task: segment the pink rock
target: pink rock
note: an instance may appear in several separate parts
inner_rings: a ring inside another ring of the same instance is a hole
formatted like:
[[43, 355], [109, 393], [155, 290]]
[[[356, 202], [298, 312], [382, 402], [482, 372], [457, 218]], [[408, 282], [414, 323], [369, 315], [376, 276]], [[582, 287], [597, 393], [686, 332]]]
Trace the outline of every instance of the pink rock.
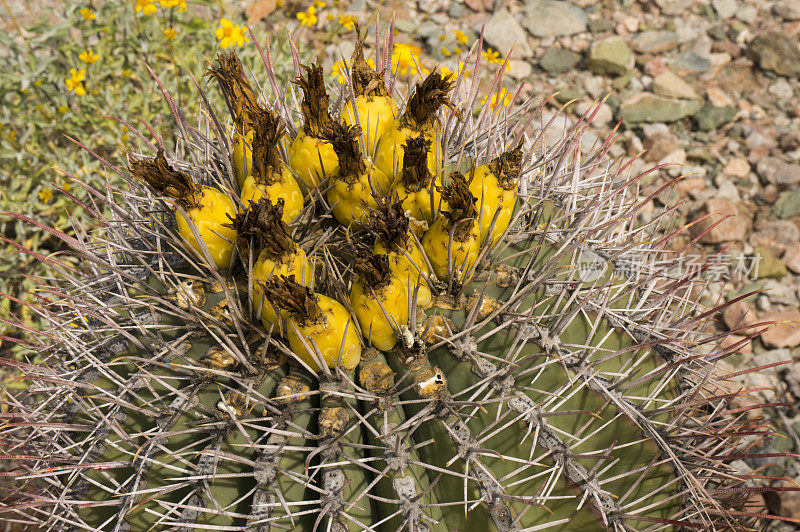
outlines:
[[723, 172], [725, 176], [737, 178], [743, 178], [747, 177], [750, 171], [750, 166], [746, 159], [742, 157], [733, 157], [728, 162], [723, 169]]
[[789, 269], [790, 270], [795, 273], [800, 274], [800, 243], [795, 243], [788, 247], [787, 248], [783, 257], [783, 259]]
[[[759, 321], [755, 312], [749, 304], [742, 300], [740, 300], [726, 307], [723, 313], [723, 319], [729, 330], [737, 329], [741, 327], [746, 327], [751, 326]], [[746, 333], [750, 331], [744, 328], [741, 332]]]
[[687, 177], [677, 182], [674, 187], [681, 197], [685, 197], [688, 195], [694, 195], [701, 191], [706, 189], [706, 183], [704, 178], [699, 176]]
[[735, 334], [729, 334], [722, 339], [719, 343], [719, 347], [723, 350], [726, 350], [735, 345], [740, 344], [734, 351], [735, 352], [743, 354], [748, 354], [752, 353], [752, 341], [746, 337]]
[[795, 347], [800, 345], [800, 311], [796, 310], [790, 310], [786, 311], [775, 311], [764, 314], [761, 318], [762, 321], [773, 321], [778, 322], [760, 335], [761, 340], [766, 346], [776, 348]]
[[[740, 216], [736, 204], [729, 199], [721, 198], [710, 198], [704, 206], [701, 215], [712, 214], [691, 226], [691, 235], [696, 237], [708, 230], [701, 238], [701, 242], [711, 244], [741, 240], [745, 238], [748, 225], [747, 220]], [[722, 215], [728, 217], [714, 227], [714, 223], [719, 220]]]

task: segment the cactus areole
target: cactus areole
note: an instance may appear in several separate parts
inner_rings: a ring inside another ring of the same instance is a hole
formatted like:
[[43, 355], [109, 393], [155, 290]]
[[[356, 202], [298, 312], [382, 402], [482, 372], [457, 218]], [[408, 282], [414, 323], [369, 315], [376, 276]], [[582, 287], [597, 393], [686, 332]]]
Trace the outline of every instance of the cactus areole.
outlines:
[[[330, 108], [318, 66], [303, 67], [308, 77], [278, 90], [312, 91], [316, 100], [255, 93], [235, 54], [220, 55], [207, 90], [221, 90], [232, 116], [207, 107], [194, 127], [176, 110], [178, 147], [153, 153], [150, 144], [131, 147], [127, 168], [109, 164], [128, 184], [98, 191], [84, 184], [91, 202], [77, 204], [95, 217], [97, 228], [59, 235], [82, 266], [46, 257], [58, 274], [42, 282], [38, 310], [53, 325], [37, 336], [43, 363], [16, 366], [30, 384], [15, 395], [0, 434], [16, 490], [3, 492], [1, 512], [13, 522], [44, 530], [441, 531], [729, 530], [757, 526], [758, 514], [742, 509], [752, 485], [728, 465], [748, 452], [740, 435], [760, 432], [727, 406], [714, 363], [731, 351], [700, 350], [713, 343], [691, 301], [692, 279], [665, 279], [659, 270], [630, 272], [624, 260], [672, 256], [655, 224], [635, 224], [643, 203], [627, 170], [606, 158], [607, 143], [580, 155], [582, 122], [555, 145], [544, 141], [535, 98], [511, 108], [472, 108], [478, 86], [434, 78], [418, 87], [408, 106], [385, 63], [391, 36], [389, 29], [376, 45], [377, 71], [367, 67], [360, 39], [340, 111]], [[378, 123], [365, 104], [382, 106], [381, 120], [394, 121], [394, 108], [408, 109], [399, 126], [411, 128], [398, 178], [428, 205], [406, 207], [393, 182], [360, 151]], [[285, 148], [300, 134], [330, 143], [339, 167], [326, 184], [300, 192], [293, 178], [309, 166], [292, 167]], [[249, 163], [229, 151], [250, 131]], [[253, 185], [262, 192], [245, 202], [240, 191]], [[424, 162], [435, 145], [436, 172]], [[287, 117], [306, 117], [301, 132]], [[265, 56], [266, 80], [275, 77]]]

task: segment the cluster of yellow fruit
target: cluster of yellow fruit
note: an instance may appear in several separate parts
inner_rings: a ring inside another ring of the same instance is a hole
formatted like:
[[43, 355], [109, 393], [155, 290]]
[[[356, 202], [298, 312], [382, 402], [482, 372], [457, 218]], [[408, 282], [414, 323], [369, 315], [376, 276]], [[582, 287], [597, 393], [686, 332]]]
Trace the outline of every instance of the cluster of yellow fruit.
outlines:
[[[305, 76], [295, 81], [303, 89], [302, 128], [288, 146], [288, 162], [279, 156], [285, 130], [280, 117], [260, 105], [235, 53], [220, 56], [208, 75], [218, 80], [234, 119], [232, 162], [240, 189], [240, 205], [217, 188], [197, 184], [188, 175], [170, 167], [161, 151], [154, 159], [131, 162], [132, 175], [147, 182], [154, 190], [175, 200], [179, 233], [198, 254], [211, 259], [218, 269], [229, 269], [235, 248], [244, 265], [251, 263], [252, 300], [266, 329], [286, 338], [297, 357], [315, 372], [338, 365], [351, 370], [360, 360], [362, 343], [357, 328], [367, 344], [383, 351], [395, 348], [400, 330], [409, 321], [410, 299], [416, 293], [416, 306], [426, 309], [432, 302], [432, 286], [454, 279], [464, 282], [477, 260], [481, 246], [494, 246], [507, 228], [516, 204], [522, 152], [518, 145], [486, 164], [472, 168], [467, 177], [453, 169], [446, 177], [437, 114], [444, 105], [460, 116], [448, 95], [452, 84], [435, 71], [417, 84], [401, 116], [379, 73], [366, 63], [360, 40], [352, 57], [349, 89], [353, 95], [337, 121], [331, 115], [321, 66], [304, 66]], [[302, 212], [307, 198], [324, 198], [335, 219], [350, 231], [365, 229], [374, 237], [374, 248], [355, 247], [352, 263], [356, 276], [350, 289], [350, 304], [357, 326], [347, 308], [334, 298], [313, 292], [314, 269], [305, 252], [292, 239], [289, 225]]]

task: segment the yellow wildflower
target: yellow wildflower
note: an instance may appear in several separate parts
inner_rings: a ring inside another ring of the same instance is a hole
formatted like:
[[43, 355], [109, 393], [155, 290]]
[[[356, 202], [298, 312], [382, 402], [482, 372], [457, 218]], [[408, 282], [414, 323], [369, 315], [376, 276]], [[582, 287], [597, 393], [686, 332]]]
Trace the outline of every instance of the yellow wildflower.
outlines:
[[[501, 88], [499, 93], [493, 93], [489, 102], [490, 109], [494, 109], [498, 101], [501, 102], [504, 107], [509, 107], [513, 100], [513, 95], [510, 91], [506, 91], [506, 88]], [[485, 96], [482, 100], [481, 104], [486, 105], [488, 97]]]
[[41, 87], [42, 83], [42, 81], [40, 80], [35, 80], [34, 82], [34, 86], [39, 87]]
[[79, 14], [86, 20], [95, 20], [96, 16], [95, 12], [91, 9], [87, 7], [83, 7], [85, 8], [80, 9]]
[[170, 41], [174, 40], [177, 34], [177, 32], [174, 28], [170, 27], [163, 30], [163, 32], [165, 40]]
[[316, 24], [318, 20], [316, 14], [316, 7], [311, 5], [306, 12], [300, 12], [296, 14], [296, 17], [300, 22], [302, 26], [310, 27]]
[[7, 137], [12, 141], [15, 141], [17, 137], [17, 132], [14, 130], [12, 130], [7, 133]]
[[57, 109], [60, 114], [65, 114], [67, 113], [69, 109], [68, 106], [64, 105], [60, 106], [59, 105]]
[[182, 13], [187, 11], [187, 9], [186, 0], [179, 0], [179, 13]]
[[220, 19], [220, 27], [215, 30], [215, 34], [222, 48], [227, 48], [231, 46], [243, 46], [245, 42], [249, 41], [249, 38], [246, 36], [245, 31], [241, 26], [235, 25], [229, 20], [225, 19]]
[[318, 9], [320, 9], [326, 6], [326, 2], [321, 0], [316, 0], [313, 2], [313, 6]]
[[449, 56], [453, 53], [445, 46], [444, 45], [441, 49], [441, 53], [445, 56]]
[[459, 76], [459, 73], [462, 72], [464, 77], [468, 76], [470, 72], [465, 68], [465, 64], [463, 61], [459, 63], [458, 71], [454, 71], [443, 65], [440, 69], [441, 74], [444, 79], [452, 82], [456, 82]]
[[85, 78], [86, 69], [84, 68], [79, 71], [75, 71], [77, 70], [71, 67], [70, 72], [72, 81], [76, 82], [80, 82], [84, 80]]
[[67, 182], [65, 182], [64, 184], [63, 182], [62, 188], [66, 191], [70, 191], [71, 189], [71, 183]]
[[141, 11], [144, 15], [151, 15], [157, 13], [157, 5], [154, 4], [154, 0], [136, 0], [135, 12]]
[[281, 8], [284, 7], [285, 3], [284, 0], [277, 0], [276, 2], [276, 6], [277, 8]]
[[345, 15], [343, 14], [339, 16], [338, 21], [345, 29], [349, 31], [354, 29], [354, 25], [356, 21], [356, 17], [352, 15]]
[[51, 200], [53, 196], [53, 191], [48, 188], [44, 188], [46, 189], [42, 189], [38, 194], [38, 197], [41, 202], [45, 203], [49, 203]]
[[73, 68], [70, 70], [71, 78], [66, 78], [65, 82], [69, 91], [74, 91], [78, 96], [82, 96], [86, 94], [86, 90], [82, 83], [85, 77], [86, 68], [79, 71], [77, 71]]
[[439, 36], [439, 40], [441, 41], [445, 41], [446, 40], [446, 36], [443, 34]]
[[130, 78], [132, 74], [132, 72], [128, 69], [123, 69], [122, 73], [123, 77], [128, 78]]
[[456, 29], [454, 33], [456, 41], [463, 45], [467, 43], [468, 39], [467, 35], [462, 31], [458, 29]]
[[481, 56], [485, 59], [490, 63], [499, 63], [500, 61], [499, 56], [499, 52], [496, 51], [489, 48], [485, 49], [487, 50], [482, 51]]
[[326, 20], [330, 22], [334, 20], [335, 18], [333, 14], [329, 13], [326, 16]]
[[[419, 63], [419, 57], [421, 53], [421, 49], [417, 46], [403, 43], [396, 44], [391, 57], [392, 72], [399, 72], [400, 75], [405, 76], [409, 74], [409, 70], [412, 75], [418, 72], [416, 65]], [[422, 72], [425, 73], [427, 69], [422, 68]]]
[[159, 2], [162, 8], [167, 9], [175, 7], [179, 5], [179, 0], [159, 0]]
[[464, 51], [463, 50], [460, 46], [456, 46], [455, 48], [454, 46], [453, 52], [456, 54], [460, 54]]
[[96, 54], [91, 50], [85, 50], [79, 55], [79, 59], [83, 62], [89, 64], [94, 64], [98, 60], [100, 56]]

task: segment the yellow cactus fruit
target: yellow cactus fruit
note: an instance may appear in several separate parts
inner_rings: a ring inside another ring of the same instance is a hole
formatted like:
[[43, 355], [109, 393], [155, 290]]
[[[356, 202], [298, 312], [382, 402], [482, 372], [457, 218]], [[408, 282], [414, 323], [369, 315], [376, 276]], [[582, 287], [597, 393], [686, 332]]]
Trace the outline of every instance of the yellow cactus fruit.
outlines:
[[244, 183], [245, 179], [252, 169], [253, 116], [259, 109], [256, 96], [250, 84], [245, 76], [242, 64], [235, 52], [217, 54], [217, 66], [208, 69], [207, 76], [217, 80], [228, 104], [234, 119], [234, 125], [232, 162], [240, 188]]
[[351, 60], [351, 70], [353, 90], [355, 97], [354, 101], [350, 101], [345, 107], [342, 114], [342, 118], [345, 124], [351, 127], [356, 126], [360, 127], [365, 140], [366, 152], [367, 157], [372, 156], [379, 139], [392, 127], [398, 115], [398, 107], [387, 90], [381, 74], [367, 64], [363, 52], [363, 42], [366, 36], [362, 36], [356, 24], [357, 40]]
[[337, 156], [330, 143], [322, 138], [325, 130], [332, 119], [329, 113], [329, 99], [325, 87], [323, 70], [321, 66], [313, 65], [309, 67], [301, 65], [308, 75], [305, 79], [301, 77], [294, 81], [303, 89], [303, 98], [301, 109], [304, 119], [304, 125], [288, 149], [290, 166], [302, 184], [308, 189], [318, 186], [320, 182], [329, 177], [337, 175], [339, 171], [339, 165]]
[[317, 186], [325, 179], [339, 174], [339, 163], [335, 152], [329, 142], [308, 134], [301, 129], [289, 148], [289, 154], [290, 166], [298, 176], [299, 180], [309, 189]]
[[371, 212], [369, 228], [377, 235], [374, 245], [375, 254], [386, 255], [390, 266], [405, 285], [409, 297], [413, 296], [415, 289], [417, 292], [417, 304], [423, 308], [427, 308], [430, 304], [432, 297], [431, 290], [426, 279], [430, 271], [419, 243], [409, 228], [409, 218], [405, 213], [400, 200], [392, 204], [383, 204], [379, 210]]
[[443, 212], [444, 216], [437, 219], [423, 237], [422, 244], [436, 276], [443, 281], [447, 281], [451, 278], [459, 282], [466, 282], [470, 271], [477, 260], [480, 249], [480, 230], [477, 220], [476, 199], [469, 190], [464, 176], [458, 172], [450, 173], [448, 185], [443, 188], [442, 197], [446, 201], [449, 210]]
[[[509, 226], [518, 196], [518, 181], [522, 165], [522, 155], [521, 144], [515, 148], [505, 152], [493, 160], [488, 164], [479, 166], [474, 170], [469, 187], [470, 191], [476, 198], [479, 211], [478, 220], [480, 228], [480, 239], [482, 244], [486, 240], [491, 227], [491, 246], [495, 245]], [[492, 222], [498, 210], [497, 218], [492, 229]]]
[[294, 274], [299, 283], [305, 286], [311, 286], [313, 278], [313, 269], [304, 251], [292, 240], [290, 229], [283, 219], [284, 200], [280, 197], [274, 205], [269, 199], [263, 198], [257, 203], [251, 202], [247, 209], [237, 215], [229, 226], [235, 229], [238, 235], [237, 245], [244, 264], [254, 259], [251, 271], [253, 306], [260, 309], [261, 320], [267, 330], [273, 328], [274, 333], [283, 334], [282, 325], [275, 307], [269, 299], [264, 297], [263, 284], [270, 278]]
[[251, 201], [256, 203], [262, 198], [267, 198], [276, 203], [279, 198], [284, 200], [283, 220], [288, 223], [292, 221], [300, 212], [303, 207], [303, 197], [301, 189], [288, 168], [280, 159], [278, 149], [278, 144], [283, 134], [283, 128], [278, 117], [270, 111], [260, 108], [254, 115], [253, 120], [254, 129], [253, 144], [253, 165], [252, 172], [245, 180], [241, 193], [242, 202], [246, 205]]
[[437, 176], [436, 180], [426, 161], [431, 142], [422, 135], [408, 139], [404, 150], [403, 169], [395, 181], [393, 187], [393, 194], [401, 200], [404, 210], [414, 220], [431, 224], [438, 216], [441, 200], [441, 194], [439, 190], [441, 182]]
[[346, 308], [339, 302], [327, 296], [313, 293], [309, 288], [294, 282], [294, 275], [279, 280], [274, 277], [265, 282], [264, 289], [268, 298], [276, 303], [285, 313], [287, 336], [291, 348], [295, 355], [312, 369], [319, 372], [322, 368], [320, 361], [330, 368], [334, 368], [338, 364], [346, 370], [353, 370], [358, 364], [361, 357], [361, 345], [357, 328]]
[[358, 275], [351, 288], [350, 299], [355, 314], [358, 319], [362, 334], [368, 344], [386, 352], [397, 344], [397, 333], [403, 325], [407, 325], [409, 317], [408, 297], [403, 278], [396, 275], [390, 266], [387, 256], [374, 254], [367, 248], [357, 248], [354, 259], [354, 268]]
[[133, 176], [144, 181], [156, 192], [173, 198], [186, 214], [176, 213], [178, 232], [189, 245], [201, 256], [206, 257], [190, 226], [195, 226], [216, 267], [222, 269], [230, 267], [237, 234], [235, 230], [227, 226], [229, 219], [236, 215], [237, 210], [232, 200], [222, 192], [214, 187], [195, 184], [188, 174], [173, 169], [166, 160], [163, 150], [159, 150], [153, 160], [135, 161], [131, 163], [130, 169]]
[[342, 117], [345, 124], [349, 126], [359, 126], [363, 132], [367, 154], [371, 156], [374, 152], [379, 140], [392, 128], [399, 113], [395, 101], [389, 96], [374, 96], [358, 95], [355, 100], [355, 113], [352, 103], [348, 103], [343, 110]]
[[358, 129], [333, 122], [325, 136], [332, 144], [339, 160], [340, 168], [339, 175], [332, 179], [326, 197], [336, 219], [343, 225], [348, 226], [355, 222], [363, 223], [368, 220], [369, 210], [378, 208], [378, 201], [388, 193], [390, 187], [389, 178], [374, 166], [371, 161], [362, 158], [357, 139]]
[[400, 117], [394, 124], [380, 139], [375, 158], [375, 165], [387, 175], [394, 177], [402, 170], [405, 144], [412, 137], [421, 136], [430, 141], [432, 148], [428, 151], [427, 162], [430, 172], [435, 174], [437, 170], [437, 161], [439, 157], [437, 118], [436, 114], [443, 105], [455, 110], [454, 106], [448, 96], [453, 82], [444, 79], [435, 69], [423, 82], [417, 84], [414, 93], [408, 101], [407, 107]]
[[253, 128], [248, 128], [243, 136], [239, 131], [235, 131], [232, 140], [233, 149], [232, 158], [233, 165], [240, 188], [243, 187], [246, 177], [252, 172], [252, 152], [253, 132]]

